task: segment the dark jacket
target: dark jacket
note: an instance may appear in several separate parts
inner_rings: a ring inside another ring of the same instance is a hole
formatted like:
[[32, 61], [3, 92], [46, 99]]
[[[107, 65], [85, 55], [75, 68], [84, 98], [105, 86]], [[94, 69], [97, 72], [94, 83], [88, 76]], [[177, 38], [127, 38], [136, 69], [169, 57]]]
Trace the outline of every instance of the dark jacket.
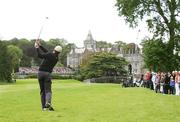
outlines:
[[[54, 67], [58, 61], [58, 54], [54, 53], [52, 53], [48, 52], [48, 50], [41, 46], [38, 48], [37, 49], [37, 53], [39, 58], [43, 59], [40, 65], [39, 70], [39, 71], [43, 71], [51, 73], [52, 72]], [[42, 50], [43, 53], [41, 53]]]

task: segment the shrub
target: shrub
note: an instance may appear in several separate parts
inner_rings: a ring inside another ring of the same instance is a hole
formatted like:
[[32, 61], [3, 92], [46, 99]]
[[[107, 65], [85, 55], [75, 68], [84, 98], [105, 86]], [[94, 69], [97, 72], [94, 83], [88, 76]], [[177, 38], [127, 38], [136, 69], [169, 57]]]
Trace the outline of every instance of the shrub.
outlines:
[[[71, 75], [63, 75], [52, 73], [51, 75], [52, 79], [72, 79], [73, 76]], [[29, 74], [25, 75], [21, 76], [21, 75], [15, 77], [18, 78], [37, 78], [37, 74]]]
[[74, 75], [73, 79], [81, 81], [85, 80], [83, 79], [85, 78], [81, 75]]

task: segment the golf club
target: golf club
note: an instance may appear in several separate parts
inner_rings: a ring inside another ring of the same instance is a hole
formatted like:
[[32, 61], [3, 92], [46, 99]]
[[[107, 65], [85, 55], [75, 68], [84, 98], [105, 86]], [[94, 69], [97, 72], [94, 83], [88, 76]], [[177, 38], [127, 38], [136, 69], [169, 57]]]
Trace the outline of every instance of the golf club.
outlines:
[[47, 17], [45, 17], [45, 19], [40, 29], [39, 34], [36, 40], [37, 43], [39, 43], [39, 40], [42, 33], [42, 31], [44, 27], [46, 20], [50, 19]]

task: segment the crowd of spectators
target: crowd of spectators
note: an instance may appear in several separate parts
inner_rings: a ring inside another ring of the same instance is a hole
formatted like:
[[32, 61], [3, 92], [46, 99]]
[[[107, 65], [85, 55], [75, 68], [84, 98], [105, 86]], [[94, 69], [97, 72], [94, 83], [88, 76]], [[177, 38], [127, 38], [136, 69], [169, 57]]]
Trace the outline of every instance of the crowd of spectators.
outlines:
[[[141, 78], [137, 80], [141, 84], [140, 86], [147, 88], [148, 88], [155, 91], [156, 93], [169, 94], [176, 95], [180, 95], [180, 72], [176, 71], [171, 72], [173, 73], [167, 72], [169, 73], [159, 72], [151, 72], [147, 71], [145, 74], [141, 75]], [[138, 82], [135, 78], [133, 82], [134, 83]]]
[[[33, 74], [38, 72], [38, 67], [20, 67], [19, 70], [18, 74], [23, 75], [29, 74]], [[53, 69], [53, 73], [60, 74], [73, 74], [73, 72], [70, 68], [64, 67], [56, 67]]]

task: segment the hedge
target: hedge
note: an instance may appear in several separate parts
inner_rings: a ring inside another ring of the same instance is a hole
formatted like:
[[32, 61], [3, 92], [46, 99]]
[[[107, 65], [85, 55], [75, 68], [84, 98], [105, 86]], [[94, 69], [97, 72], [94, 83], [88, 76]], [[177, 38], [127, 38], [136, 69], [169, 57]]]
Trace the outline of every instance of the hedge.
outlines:
[[[51, 75], [52, 79], [72, 79], [73, 77], [73, 75], [63, 75], [52, 73]], [[15, 77], [21, 79], [28, 78], [37, 78], [37, 74], [28, 74], [26, 75], [18, 75]]]

